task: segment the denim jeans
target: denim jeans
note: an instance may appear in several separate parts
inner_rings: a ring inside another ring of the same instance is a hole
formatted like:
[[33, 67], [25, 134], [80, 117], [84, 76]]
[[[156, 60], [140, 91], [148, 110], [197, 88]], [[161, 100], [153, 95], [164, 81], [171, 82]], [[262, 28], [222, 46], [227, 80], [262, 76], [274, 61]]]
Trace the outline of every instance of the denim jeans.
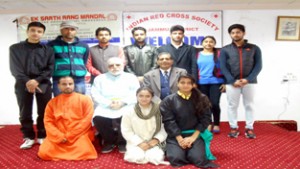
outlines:
[[[84, 78], [77, 78], [79, 79], [74, 79], [75, 83], [75, 92], [82, 93], [80, 94], [84, 94], [86, 93], [85, 80]], [[53, 79], [53, 92], [54, 96], [56, 96], [60, 94], [61, 92], [58, 87], [58, 79]]]

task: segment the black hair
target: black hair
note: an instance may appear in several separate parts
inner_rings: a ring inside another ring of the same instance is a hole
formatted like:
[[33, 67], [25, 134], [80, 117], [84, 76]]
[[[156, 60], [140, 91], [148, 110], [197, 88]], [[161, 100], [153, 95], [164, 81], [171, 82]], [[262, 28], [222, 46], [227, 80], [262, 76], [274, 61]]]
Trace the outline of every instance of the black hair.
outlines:
[[[216, 66], [216, 62], [217, 63], [219, 58], [218, 57], [218, 48], [217, 50], [214, 46], [213, 51], [213, 57], [215, 65], [213, 70], [213, 74], [216, 78], [217, 77], [217, 73], [218, 71]], [[215, 43], [215, 44], [217, 43], [215, 37], [213, 36], [207, 35], [209, 36], [206, 36], [202, 39], [201, 44], [203, 44], [204, 40], [208, 39], [208, 38], [212, 39]]]
[[[196, 112], [194, 113], [197, 114], [202, 114], [203, 112], [211, 107], [211, 104], [209, 100], [206, 95], [202, 94], [202, 92], [196, 88], [194, 86], [191, 91], [191, 98], [190, 98], [193, 103]], [[196, 84], [196, 81], [192, 75], [188, 74], [184, 75], [180, 75], [178, 79], [178, 83], [179, 83], [181, 79], [186, 78], [191, 80], [192, 84], [192, 85]]]
[[27, 27], [27, 29], [28, 31], [30, 27], [38, 27], [43, 28], [43, 29], [45, 33], [46, 27], [46, 26], [40, 22], [35, 21], [30, 23], [29, 23]]
[[241, 24], [235, 24], [231, 25], [228, 29], [228, 33], [230, 34], [233, 29], [238, 29], [242, 31], [243, 32], [245, 32], [245, 26]]
[[175, 31], [182, 31], [184, 34], [185, 30], [184, 27], [180, 25], [175, 25], [170, 28], [170, 33], [171, 33]]
[[73, 76], [66, 75], [68, 76], [63, 76], [59, 77], [58, 81], [58, 85], [60, 83], [61, 79], [68, 78], [68, 77], [72, 79], [73, 79], [74, 83], [75, 81]]
[[97, 36], [99, 35], [97, 34], [101, 31], [105, 31], [109, 32], [109, 35], [111, 35], [111, 30], [109, 28], [105, 27], [100, 27], [96, 29], [95, 34]]
[[135, 31], [140, 30], [144, 31], [145, 35], [147, 33], [146, 29], [143, 27], [134, 27], [131, 32], [133, 36], [135, 32]]
[[136, 96], [137, 95], [142, 91], [145, 90], [149, 92], [153, 98], [154, 94], [154, 93], [152, 89], [148, 87], [144, 86], [143, 86], [139, 88], [138, 88], [136, 92]]

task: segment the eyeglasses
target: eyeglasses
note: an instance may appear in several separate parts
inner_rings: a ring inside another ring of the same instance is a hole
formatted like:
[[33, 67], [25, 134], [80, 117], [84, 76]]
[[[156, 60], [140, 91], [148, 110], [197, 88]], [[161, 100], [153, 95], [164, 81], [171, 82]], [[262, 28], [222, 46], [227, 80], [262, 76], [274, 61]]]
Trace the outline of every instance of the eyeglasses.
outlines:
[[161, 61], [166, 60], [167, 61], [171, 60], [171, 58], [160, 58], [157, 60]]
[[115, 67], [113, 66], [117, 67], [121, 66], [121, 64], [109, 64], [108, 67]]

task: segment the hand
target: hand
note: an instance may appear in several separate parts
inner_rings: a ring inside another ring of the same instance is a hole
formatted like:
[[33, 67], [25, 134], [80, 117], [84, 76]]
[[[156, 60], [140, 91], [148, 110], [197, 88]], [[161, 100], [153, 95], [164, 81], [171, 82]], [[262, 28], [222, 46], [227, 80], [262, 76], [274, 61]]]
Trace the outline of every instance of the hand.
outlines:
[[186, 149], [187, 147], [187, 146], [184, 141], [183, 137], [180, 135], [175, 137], [177, 138], [176, 139], [179, 145], [182, 149]]
[[35, 79], [32, 79], [26, 82], [26, 87], [29, 93], [34, 93], [39, 84]]
[[142, 83], [144, 79], [144, 77], [143, 76], [139, 76], [137, 77], [140, 83]]
[[196, 138], [193, 136], [188, 136], [190, 137], [186, 137], [182, 140], [184, 140], [184, 144], [188, 147], [186, 148], [191, 148], [193, 143], [195, 142]]
[[243, 87], [244, 86], [248, 84], [248, 80], [246, 79], [240, 79], [240, 81]]
[[153, 147], [159, 144], [159, 140], [155, 138], [154, 138], [147, 143], [152, 147]]
[[227, 85], [223, 84], [219, 87], [221, 93], [224, 93], [226, 90], [226, 86]]
[[143, 150], [145, 151], [151, 148], [149, 144], [145, 142], [143, 142], [139, 144], [138, 147], [139, 147]]
[[233, 84], [233, 86], [237, 88], [242, 87], [242, 84], [240, 80], [236, 80]]
[[110, 108], [114, 110], [118, 110], [122, 108], [124, 104], [122, 101], [117, 100], [113, 100], [111, 104], [110, 103]]

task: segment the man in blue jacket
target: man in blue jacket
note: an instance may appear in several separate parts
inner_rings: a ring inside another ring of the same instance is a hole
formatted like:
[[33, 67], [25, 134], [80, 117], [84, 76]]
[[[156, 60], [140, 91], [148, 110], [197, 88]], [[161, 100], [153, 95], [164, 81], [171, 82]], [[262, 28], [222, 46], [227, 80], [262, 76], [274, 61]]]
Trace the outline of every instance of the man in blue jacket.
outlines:
[[60, 26], [61, 35], [54, 40], [47, 44], [52, 47], [54, 51], [55, 55], [55, 67], [53, 77], [53, 89], [54, 97], [61, 93], [58, 87], [58, 78], [65, 76], [73, 76], [75, 83], [75, 91], [80, 93], [85, 94], [86, 89], [85, 88], [85, 76], [87, 72], [85, 64], [86, 65], [89, 53], [89, 48], [87, 44], [83, 42], [79, 41], [79, 39], [76, 35], [78, 28], [77, 24], [73, 21], [63, 21]]
[[237, 138], [239, 134], [238, 126], [237, 121], [237, 110], [239, 105], [240, 95], [244, 96], [243, 97], [243, 101], [245, 110], [246, 127], [245, 134], [246, 138], [254, 139], [256, 136], [253, 131], [254, 117], [254, 93], [255, 85], [257, 82], [257, 77], [260, 72], [262, 68], [262, 60], [261, 51], [259, 47], [253, 44], [248, 43], [244, 38], [245, 33], [245, 29], [244, 25], [238, 24], [233, 24], [227, 29], [232, 39], [232, 43], [223, 47], [220, 54], [220, 64], [221, 70], [225, 77], [226, 81], [226, 89], [228, 104], [228, 117], [231, 130], [228, 136], [232, 138]]

